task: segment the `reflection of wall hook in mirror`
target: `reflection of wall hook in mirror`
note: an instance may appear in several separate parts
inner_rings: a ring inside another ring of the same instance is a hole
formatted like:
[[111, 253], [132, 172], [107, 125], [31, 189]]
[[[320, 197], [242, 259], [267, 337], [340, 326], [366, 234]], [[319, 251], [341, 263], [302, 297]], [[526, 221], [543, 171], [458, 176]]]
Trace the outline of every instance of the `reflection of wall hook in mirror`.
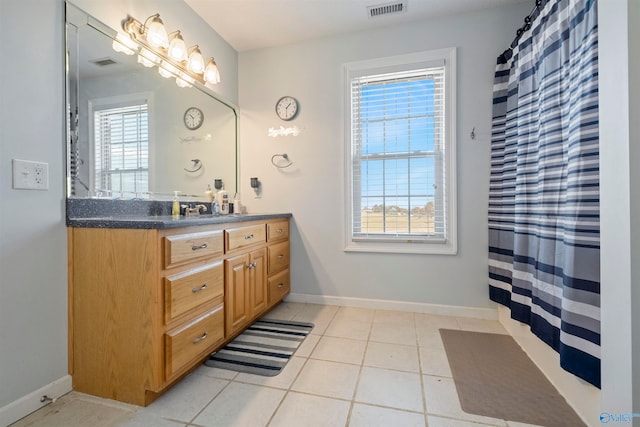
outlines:
[[192, 159], [191, 161], [193, 164], [191, 168], [190, 169], [186, 168], [184, 168], [185, 171], [190, 173], [194, 173], [201, 169], [203, 166], [203, 164], [200, 159]]
[[473, 127], [470, 133], [470, 136], [471, 140], [475, 140], [476, 138], [476, 132], [475, 127]]
[[[289, 167], [294, 163], [289, 158], [286, 152], [282, 154], [274, 154], [271, 159], [272, 164], [277, 168], [281, 168], [280, 169]], [[277, 158], [280, 157], [287, 163], [277, 162], [276, 163], [276, 158]]]

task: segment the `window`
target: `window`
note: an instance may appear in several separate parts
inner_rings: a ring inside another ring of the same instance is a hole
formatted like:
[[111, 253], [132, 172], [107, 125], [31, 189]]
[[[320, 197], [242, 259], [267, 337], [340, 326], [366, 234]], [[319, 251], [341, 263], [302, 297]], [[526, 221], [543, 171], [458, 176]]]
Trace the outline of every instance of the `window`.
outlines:
[[346, 156], [348, 207], [346, 250], [355, 251], [425, 253], [456, 253], [454, 110], [455, 88], [455, 49], [442, 50], [347, 64], [345, 68], [345, 82], [348, 106]]
[[93, 114], [94, 158], [95, 171], [94, 184], [97, 193], [111, 196], [126, 197], [148, 197], [149, 185], [149, 109], [147, 99], [122, 101], [115, 104], [103, 103], [99, 100], [92, 105]]

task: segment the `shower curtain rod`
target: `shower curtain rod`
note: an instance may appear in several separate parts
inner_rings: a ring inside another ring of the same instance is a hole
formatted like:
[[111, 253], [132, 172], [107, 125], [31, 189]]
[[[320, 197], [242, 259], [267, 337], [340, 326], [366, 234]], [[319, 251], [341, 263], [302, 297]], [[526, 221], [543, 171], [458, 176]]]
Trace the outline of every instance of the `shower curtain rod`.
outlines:
[[504, 51], [501, 57], [508, 59], [510, 58], [512, 50], [516, 47], [522, 34], [527, 31], [531, 27], [531, 23], [534, 18], [536, 13], [544, 3], [546, 4], [548, 0], [536, 0], [535, 5], [531, 12], [526, 16], [524, 20], [524, 24], [516, 31], [516, 36], [510, 45], [508, 49]]

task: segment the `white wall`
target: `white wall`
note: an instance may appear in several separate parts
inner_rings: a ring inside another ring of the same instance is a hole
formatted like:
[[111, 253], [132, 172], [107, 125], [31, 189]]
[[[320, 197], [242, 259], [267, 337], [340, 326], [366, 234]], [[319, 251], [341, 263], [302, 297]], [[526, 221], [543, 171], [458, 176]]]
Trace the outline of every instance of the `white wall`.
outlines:
[[[67, 375], [67, 278], [66, 231], [64, 216], [65, 183], [64, 88], [64, 4], [62, 0], [0, 0], [0, 38], [6, 41], [0, 73], [0, 219], [0, 425], [4, 425], [39, 407], [41, 392], [55, 393], [70, 386]], [[114, 0], [106, 2], [83, 0], [75, 3], [114, 28], [119, 28], [120, 21], [128, 13], [142, 19], [156, 12], [160, 12], [169, 28], [181, 28], [186, 41], [200, 44], [204, 54], [215, 55], [224, 80], [213, 89], [233, 103], [237, 103], [237, 53], [209, 27], [184, 2], [169, 0]], [[11, 158], [49, 162], [50, 187], [48, 191], [11, 190]]]
[[[602, 322], [601, 327], [602, 347], [602, 410], [613, 414], [628, 413], [640, 413], [640, 188], [640, 123], [640, 49], [637, 42], [640, 38], [640, 3], [636, 0], [611, 0], [599, 2], [599, 39], [600, 97], [601, 243]], [[640, 426], [640, 417], [635, 417], [634, 426]]]
[[[514, 6], [371, 31], [346, 35], [282, 47], [239, 53], [239, 97], [241, 108], [241, 197], [250, 212], [289, 211], [293, 213], [292, 244], [292, 292], [317, 295], [377, 299], [476, 307], [492, 307], [488, 298], [487, 271], [487, 211], [493, 74], [496, 58], [514, 37], [516, 29], [530, 10], [530, 5]], [[456, 256], [344, 253], [343, 101], [341, 65], [346, 62], [447, 47], [457, 47], [458, 63], [457, 135], [458, 171], [458, 216], [459, 252]], [[301, 135], [275, 138], [267, 137], [267, 128], [286, 124], [276, 118], [273, 106], [282, 95], [295, 96], [301, 102], [300, 115], [289, 124], [305, 129]], [[273, 154], [287, 152], [295, 165], [279, 171], [269, 162]], [[258, 200], [249, 185], [249, 177], [258, 177], [263, 185], [263, 197]], [[469, 134], [475, 125], [477, 138], [471, 141]]]
[[[12, 40], [3, 47], [3, 60], [0, 69], [0, 198], [1, 202], [0, 221], [0, 409], [16, 399], [66, 375], [67, 371], [67, 307], [66, 234], [63, 206], [64, 194], [64, 94], [63, 3], [58, 1], [26, 0], [3, 0], [0, 4], [0, 40]], [[12, 190], [11, 158], [40, 161], [49, 163], [49, 191]], [[39, 31], [23, 31], [28, 27]]]

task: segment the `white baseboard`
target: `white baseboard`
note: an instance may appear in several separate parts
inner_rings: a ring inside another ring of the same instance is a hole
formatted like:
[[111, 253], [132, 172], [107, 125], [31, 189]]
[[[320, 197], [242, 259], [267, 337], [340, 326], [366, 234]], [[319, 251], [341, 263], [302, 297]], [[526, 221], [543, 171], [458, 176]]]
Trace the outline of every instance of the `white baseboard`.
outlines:
[[601, 412], [601, 391], [596, 387], [567, 372], [560, 367], [559, 354], [532, 333], [528, 325], [511, 319], [509, 308], [499, 307], [499, 321], [544, 374], [588, 426], [601, 426], [599, 416]]
[[35, 411], [48, 404], [50, 402], [41, 402], [41, 398], [45, 395], [52, 398], [57, 398], [72, 391], [72, 376], [67, 375], [46, 385], [37, 390], [14, 401], [5, 406], [0, 408], [0, 426], [7, 426], [13, 423]]
[[309, 303], [373, 309], [382, 310], [390, 310], [419, 313], [452, 316], [476, 318], [491, 320], [498, 320], [498, 309], [489, 308], [454, 306], [413, 302], [346, 297], [294, 293], [290, 293], [285, 300], [289, 302]]

